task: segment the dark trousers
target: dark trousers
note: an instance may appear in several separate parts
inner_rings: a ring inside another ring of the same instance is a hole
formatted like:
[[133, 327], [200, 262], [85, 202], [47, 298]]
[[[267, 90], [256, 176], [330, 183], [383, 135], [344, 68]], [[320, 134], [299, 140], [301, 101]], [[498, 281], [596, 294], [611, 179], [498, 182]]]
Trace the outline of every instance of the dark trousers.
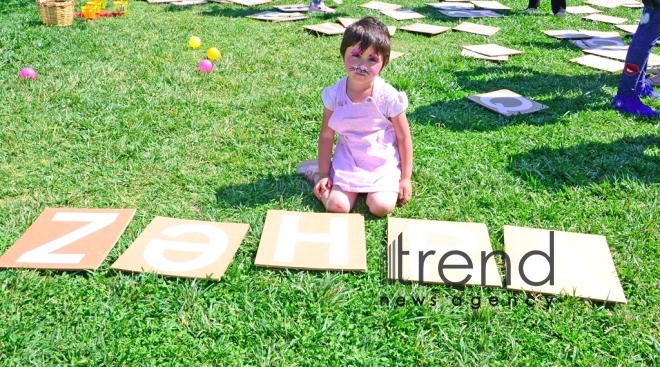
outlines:
[[[566, 0], [551, 0], [552, 11], [554, 15], [555, 14], [561, 9], [566, 9]], [[528, 7], [529, 8], [539, 8], [541, 0], [529, 0]]]
[[660, 9], [654, 9], [646, 7], [643, 10], [639, 25], [629, 46], [625, 62], [624, 70], [621, 76], [617, 94], [621, 96], [628, 96], [636, 94], [636, 87], [645, 82], [645, 73], [649, 56], [656, 42], [660, 36]]

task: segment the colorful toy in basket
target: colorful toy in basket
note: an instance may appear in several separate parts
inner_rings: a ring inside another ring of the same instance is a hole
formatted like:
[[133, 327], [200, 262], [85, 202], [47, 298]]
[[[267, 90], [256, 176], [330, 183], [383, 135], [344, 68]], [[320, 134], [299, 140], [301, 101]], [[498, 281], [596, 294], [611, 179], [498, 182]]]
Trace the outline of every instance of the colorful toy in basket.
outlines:
[[114, 1], [113, 4], [113, 6], [116, 12], [121, 14], [125, 14], [128, 8], [128, 1]]
[[89, 2], [84, 6], [81, 7], [81, 12], [74, 14], [79, 17], [84, 17], [89, 20], [93, 20], [99, 17], [109, 17], [120, 16], [125, 15], [128, 7], [128, 1], [123, 0], [119, 1], [114, 1], [113, 4], [115, 11], [111, 12], [105, 11], [106, 5], [106, 0], [94, 0]]

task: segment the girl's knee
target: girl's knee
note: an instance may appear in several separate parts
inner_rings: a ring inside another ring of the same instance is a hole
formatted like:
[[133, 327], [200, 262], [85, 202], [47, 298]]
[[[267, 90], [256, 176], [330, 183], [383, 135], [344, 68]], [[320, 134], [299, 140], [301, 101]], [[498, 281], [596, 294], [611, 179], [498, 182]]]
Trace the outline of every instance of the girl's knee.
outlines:
[[326, 205], [326, 209], [328, 212], [335, 213], [346, 213], [350, 212], [351, 208], [349, 203], [337, 200], [328, 200], [327, 204]]
[[379, 217], [383, 217], [387, 215], [392, 212], [396, 204], [396, 201], [391, 202], [387, 202], [380, 200], [368, 200], [367, 205], [371, 213], [375, 216]]

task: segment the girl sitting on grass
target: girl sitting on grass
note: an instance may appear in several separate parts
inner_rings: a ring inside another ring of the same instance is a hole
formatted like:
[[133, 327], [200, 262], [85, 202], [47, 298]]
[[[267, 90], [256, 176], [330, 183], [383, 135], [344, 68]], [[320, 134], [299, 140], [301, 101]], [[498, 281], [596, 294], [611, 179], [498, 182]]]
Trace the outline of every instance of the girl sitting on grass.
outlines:
[[[385, 216], [393, 210], [396, 204], [402, 205], [410, 200], [412, 193], [411, 178], [413, 157], [411, 136], [405, 111], [408, 106], [407, 94], [398, 91], [377, 75], [388, 64], [390, 52], [390, 37], [387, 26], [373, 17], [366, 17], [350, 25], [345, 31], [340, 49], [347, 75], [334, 85], [324, 89], [322, 96], [324, 111], [318, 143], [318, 161], [303, 161], [298, 167], [298, 172], [314, 182], [314, 193], [322, 202], [328, 212], [346, 213], [351, 210], [359, 193], [366, 193], [366, 203], [373, 215], [380, 217]], [[335, 134], [339, 134], [333, 156], [332, 154]]]

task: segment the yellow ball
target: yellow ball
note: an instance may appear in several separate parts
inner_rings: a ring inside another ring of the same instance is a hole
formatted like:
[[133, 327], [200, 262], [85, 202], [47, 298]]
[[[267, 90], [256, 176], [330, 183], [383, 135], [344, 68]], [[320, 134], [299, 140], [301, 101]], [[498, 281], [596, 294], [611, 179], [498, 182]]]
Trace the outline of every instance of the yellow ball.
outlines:
[[201, 41], [199, 37], [193, 36], [189, 39], [188, 43], [191, 48], [196, 49], [200, 47], [201, 45]]
[[221, 53], [220, 52], [217, 48], [213, 47], [207, 50], [207, 57], [212, 61], [220, 58], [221, 57]]

